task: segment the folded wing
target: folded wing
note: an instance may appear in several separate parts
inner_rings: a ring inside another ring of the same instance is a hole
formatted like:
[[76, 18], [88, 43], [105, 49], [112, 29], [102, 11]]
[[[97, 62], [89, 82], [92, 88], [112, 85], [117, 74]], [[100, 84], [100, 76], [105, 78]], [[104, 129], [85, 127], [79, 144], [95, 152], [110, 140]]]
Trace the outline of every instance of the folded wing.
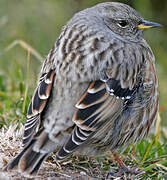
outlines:
[[24, 128], [23, 145], [23, 146], [27, 146], [31, 140], [36, 130], [36, 129], [40, 122], [41, 116], [41, 114], [43, 111], [50, 96], [51, 91], [54, 78], [55, 74], [55, 72], [54, 70], [50, 70], [49, 72], [42, 75], [39, 82], [37, 89], [36, 89], [29, 106], [27, 116], [27, 120], [24, 126], [25, 130]]
[[[107, 84], [107, 83], [100, 80], [96, 80], [98, 81], [93, 81], [89, 86], [87, 90], [81, 98], [76, 105], [76, 111], [73, 116], [73, 121], [75, 122], [76, 126], [71, 136], [65, 145], [59, 150], [57, 154], [57, 158], [58, 160], [62, 160], [64, 159], [77, 149], [77, 148], [81, 146], [86, 142], [94, 135], [100, 131], [100, 128], [104, 127], [107, 122], [111, 121], [111, 122], [119, 116], [123, 109], [124, 100], [121, 98], [118, 99], [114, 94], [112, 95], [106, 90]], [[115, 82], [115, 80], [113, 85], [116, 87], [121, 88], [117, 85], [117, 87]], [[112, 87], [112, 82], [110, 82], [110, 86]]]

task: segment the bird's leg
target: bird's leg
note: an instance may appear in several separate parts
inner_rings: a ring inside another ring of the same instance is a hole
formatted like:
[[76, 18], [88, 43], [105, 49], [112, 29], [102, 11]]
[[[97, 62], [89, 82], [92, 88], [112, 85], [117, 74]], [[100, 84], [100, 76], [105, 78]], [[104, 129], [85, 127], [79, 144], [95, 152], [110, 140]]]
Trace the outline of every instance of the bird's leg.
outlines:
[[120, 177], [125, 173], [135, 174], [136, 175], [142, 172], [143, 171], [138, 171], [135, 169], [128, 168], [124, 163], [119, 157], [116, 153], [112, 152], [113, 155], [115, 160], [117, 161], [120, 167], [120, 169], [118, 173], [109, 172], [107, 176], [108, 177], [110, 175], [116, 177]]

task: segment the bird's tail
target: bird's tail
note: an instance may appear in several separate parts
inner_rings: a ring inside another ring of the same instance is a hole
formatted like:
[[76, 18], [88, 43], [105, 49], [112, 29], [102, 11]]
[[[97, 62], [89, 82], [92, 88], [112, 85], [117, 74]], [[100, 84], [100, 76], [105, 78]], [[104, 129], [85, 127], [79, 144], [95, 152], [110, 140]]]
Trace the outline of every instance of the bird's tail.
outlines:
[[23, 172], [27, 174], [32, 175], [37, 173], [41, 165], [44, 160], [49, 154], [51, 152], [52, 152], [55, 145], [54, 142], [49, 139], [48, 134], [49, 133], [43, 132], [39, 137], [35, 139], [35, 138], [31, 140], [31, 142], [24, 148], [20, 154], [16, 157], [6, 166], [4, 170], [8, 170], [6, 171], [13, 170], [17, 170]]

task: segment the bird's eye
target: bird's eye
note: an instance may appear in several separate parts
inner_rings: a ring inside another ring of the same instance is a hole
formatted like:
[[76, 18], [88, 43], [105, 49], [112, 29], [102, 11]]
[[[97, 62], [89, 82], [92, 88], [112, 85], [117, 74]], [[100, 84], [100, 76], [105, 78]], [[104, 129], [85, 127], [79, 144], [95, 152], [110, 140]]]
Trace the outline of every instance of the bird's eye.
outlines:
[[128, 23], [126, 20], [119, 20], [118, 23], [119, 26], [124, 28], [125, 27], [129, 24]]

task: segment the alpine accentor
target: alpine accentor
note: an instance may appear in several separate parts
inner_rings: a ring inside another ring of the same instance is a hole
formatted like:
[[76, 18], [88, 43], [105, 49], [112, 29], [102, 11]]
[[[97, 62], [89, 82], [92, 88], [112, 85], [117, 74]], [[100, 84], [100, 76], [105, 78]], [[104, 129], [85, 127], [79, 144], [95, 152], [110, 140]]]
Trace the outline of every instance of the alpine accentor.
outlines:
[[158, 86], [155, 65], [155, 59], [151, 49], [142, 36], [143, 29], [160, 26], [160, 24], [146, 21], [133, 9], [127, 5], [121, 3], [111, 2], [99, 4], [95, 6], [84, 10], [78, 13], [66, 24], [54, 46], [49, 53], [43, 64], [38, 84], [28, 109], [27, 120], [25, 124], [25, 128], [23, 140], [24, 148], [20, 154], [11, 162], [7, 165], [6, 170], [16, 169], [29, 174], [33, 174], [37, 172], [45, 158], [52, 152], [56, 151], [57, 162], [63, 160], [74, 153], [83, 155], [96, 156], [104, 153], [105, 151], [110, 150], [115, 154], [119, 148], [124, 149], [131, 143], [136, 143], [147, 135], [153, 122], [155, 121], [158, 109]]

